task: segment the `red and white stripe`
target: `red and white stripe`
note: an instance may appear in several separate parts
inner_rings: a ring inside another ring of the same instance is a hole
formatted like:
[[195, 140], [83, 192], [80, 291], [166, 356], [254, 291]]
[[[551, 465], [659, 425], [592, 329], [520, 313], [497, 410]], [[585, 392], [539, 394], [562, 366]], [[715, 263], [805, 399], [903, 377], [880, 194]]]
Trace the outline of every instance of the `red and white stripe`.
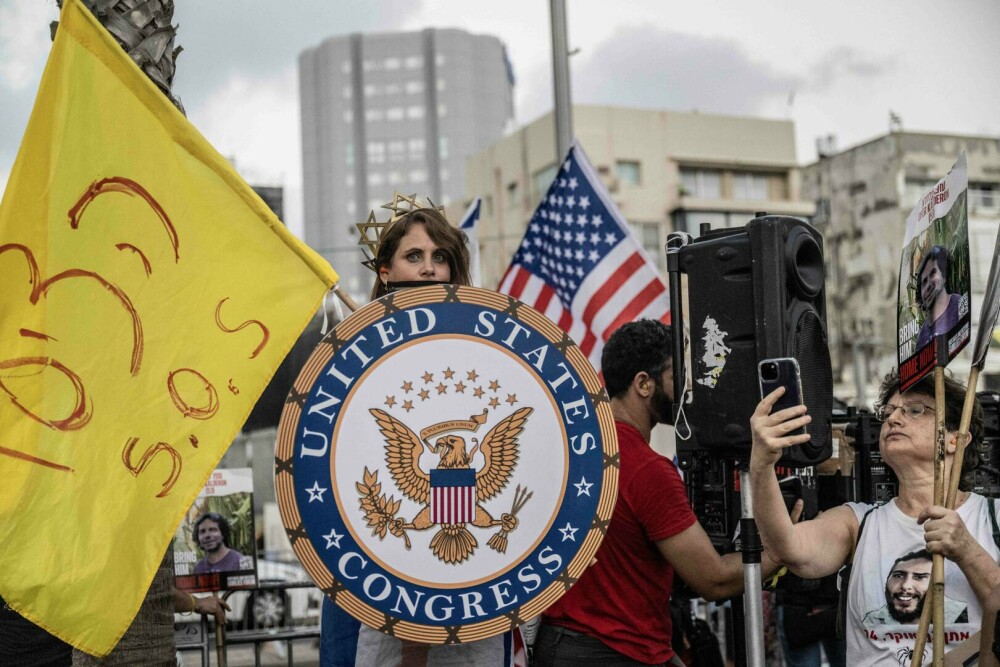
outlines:
[[458, 524], [472, 522], [475, 517], [475, 496], [476, 490], [475, 486], [442, 486], [431, 488], [431, 521], [438, 524]]

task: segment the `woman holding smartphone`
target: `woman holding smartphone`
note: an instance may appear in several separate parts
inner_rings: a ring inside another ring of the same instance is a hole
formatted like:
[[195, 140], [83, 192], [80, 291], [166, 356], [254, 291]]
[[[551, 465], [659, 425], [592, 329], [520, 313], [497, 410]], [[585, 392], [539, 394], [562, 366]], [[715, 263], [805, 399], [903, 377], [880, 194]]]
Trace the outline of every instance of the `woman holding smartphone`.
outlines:
[[[786, 448], [806, 442], [809, 436], [798, 431], [812, 420], [802, 405], [771, 412], [784, 390], [779, 388], [762, 399], [750, 421], [753, 438], [750, 468], [755, 517], [766, 549], [801, 577], [815, 579], [837, 572], [844, 564], [853, 564], [847, 592], [846, 640], [848, 665], [921, 665], [930, 652], [929, 643], [924, 656], [912, 656], [916, 628], [929, 586], [931, 554], [945, 555], [945, 608], [946, 636], [955, 638], [946, 645], [945, 651], [979, 630], [983, 603], [1000, 580], [1000, 549], [994, 539], [997, 513], [992, 501], [969, 491], [968, 474], [979, 464], [974, 445], [982, 433], [982, 412], [977, 403], [970, 429], [971, 441], [966, 450], [956, 510], [933, 505], [935, 442], [934, 381], [929, 375], [901, 394], [895, 371], [882, 381], [875, 413], [882, 422], [879, 441], [882, 458], [899, 477], [898, 495], [883, 506], [849, 503], [824, 512], [815, 519], [793, 525], [785, 512], [773, 466]], [[946, 378], [947, 471], [957, 446], [957, 433], [966, 387], [951, 378]]]

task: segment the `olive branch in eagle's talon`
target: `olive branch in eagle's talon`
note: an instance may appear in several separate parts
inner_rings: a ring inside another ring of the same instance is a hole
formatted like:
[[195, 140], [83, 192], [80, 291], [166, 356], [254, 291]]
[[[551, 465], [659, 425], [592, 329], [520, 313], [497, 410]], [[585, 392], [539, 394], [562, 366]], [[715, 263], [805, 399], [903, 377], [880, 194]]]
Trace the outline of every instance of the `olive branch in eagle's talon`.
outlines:
[[378, 480], [378, 471], [370, 472], [366, 466], [364, 473], [363, 481], [355, 483], [360, 496], [360, 508], [364, 511], [368, 526], [372, 527], [372, 535], [384, 539], [387, 532], [398, 537], [402, 537], [407, 551], [412, 547], [408, 536], [402, 526], [404, 522], [396, 517], [401, 504], [401, 500], [395, 500], [391, 495], [387, 498], [385, 494], [381, 494], [381, 484]]

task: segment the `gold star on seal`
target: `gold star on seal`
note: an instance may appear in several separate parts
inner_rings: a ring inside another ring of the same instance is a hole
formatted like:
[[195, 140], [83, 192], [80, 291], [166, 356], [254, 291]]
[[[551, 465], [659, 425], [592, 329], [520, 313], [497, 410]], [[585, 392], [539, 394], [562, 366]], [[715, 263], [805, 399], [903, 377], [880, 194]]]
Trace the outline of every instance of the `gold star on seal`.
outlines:
[[514, 405], [517, 401], [516, 394], [508, 394], [507, 400], [506, 398], [505, 401], [511, 405]]
[[401, 387], [401, 388], [405, 393], [409, 393], [412, 389], [412, 382], [408, 381], [404, 381]]
[[429, 391], [426, 389], [424, 389], [419, 392], [419, 395], [422, 401], [428, 400], [429, 396]]
[[454, 385], [454, 390], [455, 388], [456, 393], [464, 393], [466, 387], [467, 386], [460, 381]]
[[467, 378], [470, 382], [474, 382], [478, 377], [478, 375], [474, 369], [473, 370], [468, 372], [467, 374]]
[[425, 372], [421, 377], [425, 383], [426, 384], [428, 384], [432, 382], [433, 378], [433, 374], [429, 372]]
[[438, 392], [439, 395], [444, 394], [445, 394], [447, 390], [447, 386], [443, 383], [439, 383], [439, 384], [436, 388]]
[[483, 387], [476, 387], [473, 393], [474, 393], [475, 397], [477, 398], [481, 398], [485, 392], [482, 388]]
[[492, 380], [489, 385], [489, 389], [494, 392], [498, 390], [500, 387], [498, 380]]
[[443, 371], [443, 372], [445, 379], [452, 379], [455, 373], [455, 372], [450, 369], [450, 367]]
[[388, 407], [393, 407], [396, 403], [394, 396], [386, 396], [386, 400], [384, 404]]
[[499, 400], [495, 397], [494, 397], [490, 399], [489, 403], [490, 407], [497, 408], [500, 404]]
[[411, 411], [413, 408], [413, 404], [412, 400], [408, 400], [403, 402], [402, 408], [407, 412]]

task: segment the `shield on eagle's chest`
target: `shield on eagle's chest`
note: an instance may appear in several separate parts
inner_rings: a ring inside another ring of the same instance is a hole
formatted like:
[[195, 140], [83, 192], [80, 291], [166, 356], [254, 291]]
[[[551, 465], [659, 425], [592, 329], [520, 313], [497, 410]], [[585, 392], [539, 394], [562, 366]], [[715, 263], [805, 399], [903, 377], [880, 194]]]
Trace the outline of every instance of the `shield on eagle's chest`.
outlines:
[[431, 498], [430, 506], [432, 522], [439, 524], [454, 524], [471, 523], [475, 516], [476, 480], [476, 471], [470, 468], [460, 469], [431, 469], [430, 474]]

